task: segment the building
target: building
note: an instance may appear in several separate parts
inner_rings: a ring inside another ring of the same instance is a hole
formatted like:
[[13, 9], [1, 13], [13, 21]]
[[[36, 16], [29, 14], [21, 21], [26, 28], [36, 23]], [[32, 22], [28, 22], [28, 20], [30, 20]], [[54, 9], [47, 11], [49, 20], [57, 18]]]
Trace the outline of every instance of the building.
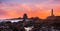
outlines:
[[60, 23], [60, 16], [55, 16], [54, 13], [53, 8], [51, 11], [51, 16], [48, 16], [46, 20], [46, 22], [51, 23], [51, 24], [55, 22], [58, 23]]
[[54, 11], [55, 10], [51, 9], [51, 16], [48, 16], [47, 19], [49, 19], [53, 20], [59, 18], [60, 18], [60, 16], [56, 16], [54, 15]]
[[55, 18], [53, 9], [51, 9], [51, 16], [48, 16], [47, 19], [49, 19], [54, 20]]

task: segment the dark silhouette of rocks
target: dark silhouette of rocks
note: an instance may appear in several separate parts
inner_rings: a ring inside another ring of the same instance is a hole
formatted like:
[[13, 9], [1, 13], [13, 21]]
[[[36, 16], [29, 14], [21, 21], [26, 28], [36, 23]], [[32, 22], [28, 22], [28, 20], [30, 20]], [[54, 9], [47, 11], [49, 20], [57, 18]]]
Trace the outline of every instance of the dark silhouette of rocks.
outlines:
[[24, 14], [22, 19], [21, 17], [18, 18], [6, 19], [1, 22], [0, 23], [0, 31], [26, 31], [27, 27], [30, 31], [60, 31], [60, 16], [56, 16], [53, 14], [53, 10], [52, 8], [51, 16], [49, 16], [45, 19], [42, 19], [38, 17], [34, 17], [28, 18], [27, 14]]

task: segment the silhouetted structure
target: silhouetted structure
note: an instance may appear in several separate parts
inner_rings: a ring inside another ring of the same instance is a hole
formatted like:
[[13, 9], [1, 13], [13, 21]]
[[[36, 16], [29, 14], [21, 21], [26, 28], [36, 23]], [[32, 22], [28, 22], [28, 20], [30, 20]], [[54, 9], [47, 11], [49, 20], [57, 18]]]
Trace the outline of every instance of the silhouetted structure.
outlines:
[[51, 9], [51, 16], [48, 16], [47, 19], [49, 19], [54, 20], [55, 18], [53, 9]]
[[52, 8], [51, 11], [51, 16], [54, 16], [54, 13]]
[[26, 13], [23, 15], [23, 22], [24, 20], [25, 22], [28, 17]]
[[[40, 19], [39, 17], [35, 17], [29, 18], [28, 17], [26, 13], [22, 15], [24, 16], [21, 18], [22, 17], [10, 19], [1, 20], [2, 22], [0, 24], [0, 31], [28, 31], [26, 30], [30, 31], [28, 30], [33, 31], [58, 31], [56, 30], [60, 31], [60, 16], [54, 16], [53, 9], [51, 11], [51, 16], [50, 16], [46, 19]], [[12, 24], [12, 22], [13, 22], [13, 23]]]

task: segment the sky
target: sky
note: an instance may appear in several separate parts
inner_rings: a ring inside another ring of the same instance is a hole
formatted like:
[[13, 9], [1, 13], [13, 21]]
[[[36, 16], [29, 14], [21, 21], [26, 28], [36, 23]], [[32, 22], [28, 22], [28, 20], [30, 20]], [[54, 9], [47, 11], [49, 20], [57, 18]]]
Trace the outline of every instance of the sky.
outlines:
[[60, 16], [60, 0], [0, 0], [0, 19], [4, 19], [11, 18], [23, 17], [23, 14], [26, 13], [30, 19], [30, 17], [33, 17], [46, 18], [47, 17], [51, 15], [50, 13], [52, 8], [54, 11], [54, 15], [56, 16]]

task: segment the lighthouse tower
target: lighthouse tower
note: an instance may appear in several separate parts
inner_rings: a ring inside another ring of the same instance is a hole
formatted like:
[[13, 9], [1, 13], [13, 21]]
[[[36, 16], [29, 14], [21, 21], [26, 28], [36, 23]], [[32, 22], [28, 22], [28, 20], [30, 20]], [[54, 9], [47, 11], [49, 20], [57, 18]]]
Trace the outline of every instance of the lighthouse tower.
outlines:
[[48, 16], [47, 19], [49, 19], [54, 20], [55, 18], [54, 13], [52, 8], [51, 11], [51, 16]]
[[54, 16], [54, 13], [52, 8], [51, 11], [51, 16]]

